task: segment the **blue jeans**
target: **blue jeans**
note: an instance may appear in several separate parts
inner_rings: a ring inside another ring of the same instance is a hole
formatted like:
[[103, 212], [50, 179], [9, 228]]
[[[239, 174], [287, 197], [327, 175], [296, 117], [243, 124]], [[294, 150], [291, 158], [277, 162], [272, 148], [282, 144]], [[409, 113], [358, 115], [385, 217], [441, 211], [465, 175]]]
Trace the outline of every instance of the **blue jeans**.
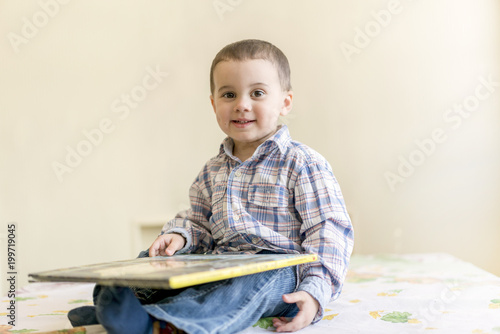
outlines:
[[[296, 267], [287, 267], [279, 269], [200, 285], [180, 290], [157, 290], [132, 288], [132, 289], [146, 311], [154, 318], [168, 322], [188, 333], [236, 333], [253, 325], [262, 317], [278, 316], [293, 317], [299, 312], [296, 304], [287, 304], [283, 302], [282, 295], [294, 292], [296, 287]], [[143, 251], [138, 257], [148, 256]]]
[[142, 305], [153, 318], [164, 320], [189, 333], [235, 333], [253, 325], [262, 317], [277, 316], [293, 317], [299, 312], [295, 304], [287, 304], [283, 302], [281, 295], [294, 292], [296, 280], [295, 268], [290, 267], [201, 285], [186, 289], [176, 296], [169, 297], [156, 304]]

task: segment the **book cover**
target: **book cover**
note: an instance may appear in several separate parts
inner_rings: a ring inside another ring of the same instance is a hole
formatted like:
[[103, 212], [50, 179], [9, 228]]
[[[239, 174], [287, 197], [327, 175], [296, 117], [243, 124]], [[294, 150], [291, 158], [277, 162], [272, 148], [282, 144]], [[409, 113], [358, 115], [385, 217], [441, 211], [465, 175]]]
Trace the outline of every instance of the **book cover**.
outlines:
[[129, 260], [117, 261], [41, 272], [29, 274], [32, 281], [81, 282], [93, 282], [105, 285], [130, 286], [160, 289], [175, 289], [266, 271], [315, 261], [319, 258], [316, 254], [235, 254], [213, 255], [193, 255], [177, 255], [169, 257], [138, 258]]

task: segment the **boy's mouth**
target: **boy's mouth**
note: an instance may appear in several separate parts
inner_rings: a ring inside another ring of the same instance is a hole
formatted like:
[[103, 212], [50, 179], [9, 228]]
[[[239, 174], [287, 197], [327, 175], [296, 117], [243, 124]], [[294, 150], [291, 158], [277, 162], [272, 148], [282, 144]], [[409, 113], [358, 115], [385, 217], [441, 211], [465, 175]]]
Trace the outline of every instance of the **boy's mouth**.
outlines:
[[233, 120], [232, 122], [240, 124], [246, 124], [251, 122], [255, 122], [252, 120]]
[[234, 120], [230, 121], [234, 124], [235, 127], [240, 128], [244, 128], [250, 125], [255, 122], [255, 120], [239, 119], [238, 120]]

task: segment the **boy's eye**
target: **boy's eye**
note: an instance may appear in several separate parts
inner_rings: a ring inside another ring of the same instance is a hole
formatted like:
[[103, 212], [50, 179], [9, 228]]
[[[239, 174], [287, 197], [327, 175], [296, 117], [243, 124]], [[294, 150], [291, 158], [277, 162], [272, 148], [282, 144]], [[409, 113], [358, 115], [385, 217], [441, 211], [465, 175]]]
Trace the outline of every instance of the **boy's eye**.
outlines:
[[252, 97], [261, 97], [265, 95], [264, 91], [260, 90], [255, 90], [257, 91], [252, 92]]
[[227, 92], [222, 95], [223, 98], [227, 98], [231, 99], [235, 97], [235, 94], [231, 92]]

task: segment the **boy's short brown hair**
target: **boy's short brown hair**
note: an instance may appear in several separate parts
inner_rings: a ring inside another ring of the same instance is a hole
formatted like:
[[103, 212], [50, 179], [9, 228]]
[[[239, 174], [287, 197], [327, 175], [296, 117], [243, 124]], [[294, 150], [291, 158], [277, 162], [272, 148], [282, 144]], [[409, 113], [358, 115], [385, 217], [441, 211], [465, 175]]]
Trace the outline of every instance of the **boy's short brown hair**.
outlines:
[[277, 69], [282, 89], [285, 91], [291, 90], [290, 71], [288, 60], [281, 50], [269, 42], [253, 39], [248, 39], [232, 43], [226, 46], [217, 53], [212, 63], [210, 71], [210, 90], [213, 95], [215, 87], [213, 73], [216, 66], [219, 62], [232, 60], [236, 61], [240, 61], [256, 59], [264, 59], [272, 62]]

